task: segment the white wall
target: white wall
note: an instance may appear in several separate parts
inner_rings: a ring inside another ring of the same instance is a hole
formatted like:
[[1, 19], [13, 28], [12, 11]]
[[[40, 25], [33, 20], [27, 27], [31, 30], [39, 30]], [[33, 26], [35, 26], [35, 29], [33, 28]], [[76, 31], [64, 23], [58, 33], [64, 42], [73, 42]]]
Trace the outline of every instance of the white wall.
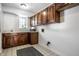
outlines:
[[0, 3], [0, 54], [2, 51], [2, 20], [3, 16], [2, 11], [2, 7]]
[[17, 30], [18, 28], [18, 21], [19, 19], [17, 15], [12, 14], [8, 13], [4, 13], [3, 16], [3, 28], [2, 32], [8, 32], [12, 30]]
[[[4, 17], [2, 18], [4, 18], [2, 22], [4, 23], [2, 24], [3, 26], [2, 32], [10, 32], [11, 30], [16, 31], [21, 31], [19, 30], [23, 31], [23, 29], [19, 29], [18, 26], [19, 28], [19, 17], [26, 17], [26, 23], [27, 23], [29, 19], [28, 20], [28, 16], [31, 16], [32, 14], [33, 13], [29, 12], [19, 9], [5, 6], [2, 6], [2, 9], [4, 13], [3, 14]], [[25, 29], [24, 28], [24, 30], [25, 30]]]
[[[47, 41], [50, 41], [51, 43], [49, 46], [50, 49], [55, 52], [61, 55], [74, 55], [74, 56], [78, 55], [79, 57], [79, 45], [78, 47], [79, 43], [79, 6], [73, 8], [63, 11], [62, 11], [60, 15], [61, 15], [61, 18], [59, 19], [63, 20], [64, 18], [64, 22], [63, 23], [51, 24], [42, 26], [38, 26], [37, 28], [40, 33], [40, 36], [39, 39], [40, 37], [39, 44], [46, 45]], [[45, 29], [45, 32], [41, 32], [42, 27], [43, 28]]]
[[[19, 21], [20, 17], [25, 17], [23, 16], [18, 16], [14, 14], [6, 12], [4, 12], [3, 14], [3, 18], [2, 22], [3, 20], [2, 26], [3, 24], [2, 32], [12, 32], [10, 31], [17, 32], [22, 32], [20, 31], [24, 32], [27, 31], [29, 27], [26, 29], [20, 29], [19, 26]], [[29, 20], [27, 16], [26, 19], [26, 26], [30, 26], [28, 24], [28, 20]]]

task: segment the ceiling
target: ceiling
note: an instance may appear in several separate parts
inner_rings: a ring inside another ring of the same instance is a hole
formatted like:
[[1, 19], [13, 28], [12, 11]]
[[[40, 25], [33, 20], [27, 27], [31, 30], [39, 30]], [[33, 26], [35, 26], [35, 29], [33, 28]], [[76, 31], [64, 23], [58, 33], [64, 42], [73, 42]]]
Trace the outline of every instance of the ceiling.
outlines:
[[22, 9], [20, 5], [22, 3], [2, 3], [2, 7], [3, 6], [14, 8], [20, 9], [26, 11], [30, 12], [35, 13], [42, 9], [51, 4], [52, 3], [25, 3], [28, 4], [29, 8], [27, 9]]

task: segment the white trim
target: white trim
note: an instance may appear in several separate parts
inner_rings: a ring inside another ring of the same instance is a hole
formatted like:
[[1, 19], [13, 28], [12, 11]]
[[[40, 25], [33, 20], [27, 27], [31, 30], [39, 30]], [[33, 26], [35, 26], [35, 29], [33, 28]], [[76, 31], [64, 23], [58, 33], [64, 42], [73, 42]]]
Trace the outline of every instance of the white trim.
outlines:
[[67, 56], [56, 49], [52, 49], [47, 46], [43, 44], [38, 44], [52, 51], [53, 52], [54, 52], [60, 56]]
[[2, 49], [1, 48], [0, 53], [2, 53]]

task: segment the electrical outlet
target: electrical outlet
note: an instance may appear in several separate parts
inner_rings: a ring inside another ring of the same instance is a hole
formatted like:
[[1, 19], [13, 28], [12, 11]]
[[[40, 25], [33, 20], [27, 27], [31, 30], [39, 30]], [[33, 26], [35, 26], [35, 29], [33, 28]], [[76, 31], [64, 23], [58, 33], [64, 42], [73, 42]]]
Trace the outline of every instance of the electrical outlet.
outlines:
[[47, 45], [48, 47], [50, 43], [51, 44], [48, 40]]

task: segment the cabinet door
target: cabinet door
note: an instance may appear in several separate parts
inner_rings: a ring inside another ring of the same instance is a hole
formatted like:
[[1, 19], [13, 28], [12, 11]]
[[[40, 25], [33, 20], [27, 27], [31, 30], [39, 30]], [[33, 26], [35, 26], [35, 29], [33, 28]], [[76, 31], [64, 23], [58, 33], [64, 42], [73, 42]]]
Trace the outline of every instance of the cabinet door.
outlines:
[[55, 5], [54, 4], [49, 7], [48, 8], [48, 23], [52, 23], [55, 22]]
[[13, 46], [18, 46], [18, 42], [19, 36], [18, 35], [14, 35], [13, 38]]
[[28, 38], [28, 34], [19, 34], [18, 43], [18, 45], [28, 44], [29, 43]]
[[24, 41], [23, 39], [24, 44], [28, 44], [29, 42], [28, 37], [28, 33], [25, 33], [23, 36]]
[[46, 9], [42, 11], [42, 24], [46, 24], [47, 22], [47, 9]]
[[37, 44], [38, 42], [38, 32], [31, 32], [30, 35], [31, 36], [30, 43], [33, 44]]
[[11, 38], [12, 37], [8, 36], [3, 35], [3, 40], [2, 41], [3, 45], [1, 46], [5, 49], [6, 48], [12, 47], [11, 46], [10, 42]]
[[35, 27], [37, 24], [37, 15], [35, 15]]
[[32, 27], [32, 17], [30, 17], [30, 27]]
[[55, 12], [55, 21], [56, 23], [60, 23], [60, 12], [56, 11]]
[[41, 25], [42, 24], [41, 21], [41, 12], [37, 14], [37, 25]]
[[30, 24], [31, 28], [33, 26], [35, 26], [35, 16], [32, 16], [30, 19]]

